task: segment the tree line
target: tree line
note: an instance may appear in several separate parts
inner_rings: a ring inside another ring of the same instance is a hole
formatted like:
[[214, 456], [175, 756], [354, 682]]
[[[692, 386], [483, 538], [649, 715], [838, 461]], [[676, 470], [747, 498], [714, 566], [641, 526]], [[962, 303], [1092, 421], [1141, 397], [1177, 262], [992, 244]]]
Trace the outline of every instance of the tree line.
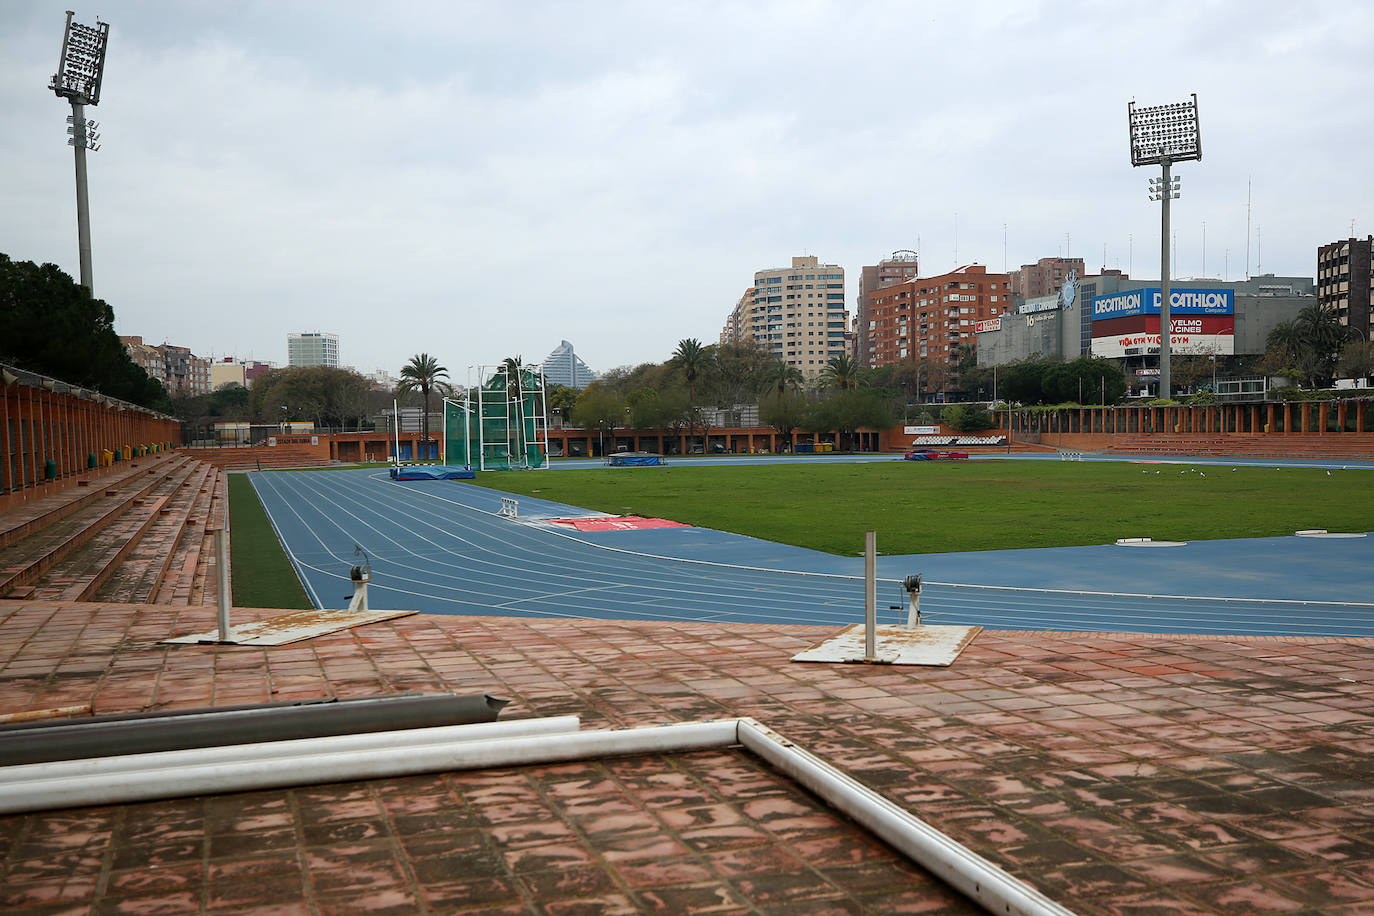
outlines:
[[93, 298], [71, 277], [54, 264], [14, 260], [0, 252], [0, 361], [157, 411], [171, 413], [172, 405], [165, 389], [132, 360], [114, 329], [114, 311], [104, 300]]
[[[932, 359], [873, 369], [861, 367], [847, 353], [831, 358], [810, 385], [799, 370], [752, 343], [709, 345], [690, 337], [680, 341], [667, 361], [613, 369], [579, 393], [564, 389], [550, 392], [550, 406], [574, 427], [611, 435], [618, 429], [663, 430], [704, 447], [714, 426], [741, 425], [741, 414], [757, 405], [759, 422], [794, 441], [798, 432], [839, 434], [841, 448], [850, 448], [859, 429], [884, 429], [913, 414], [920, 400], [951, 380], [949, 368]], [[994, 424], [985, 410], [978, 416], [971, 411], [962, 421], [971, 429], [986, 429]], [[923, 408], [927, 416], [941, 412], [939, 404]]]
[[1311, 389], [1329, 387], [1336, 377], [1367, 379], [1374, 373], [1374, 346], [1357, 330], [1342, 324], [1333, 310], [1316, 303], [1305, 307], [1291, 320], [1276, 325], [1266, 337], [1266, 352], [1258, 369], [1269, 375], [1288, 378], [1295, 383]]

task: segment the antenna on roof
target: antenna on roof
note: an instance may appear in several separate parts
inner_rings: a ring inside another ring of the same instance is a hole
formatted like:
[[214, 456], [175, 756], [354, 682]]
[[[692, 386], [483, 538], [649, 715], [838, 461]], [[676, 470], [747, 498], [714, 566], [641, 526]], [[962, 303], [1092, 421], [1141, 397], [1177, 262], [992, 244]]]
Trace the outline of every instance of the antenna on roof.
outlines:
[[1247, 181], [1247, 212], [1246, 235], [1247, 239], [1246, 250], [1246, 278], [1250, 278], [1250, 245], [1251, 223], [1251, 180], [1248, 176]]

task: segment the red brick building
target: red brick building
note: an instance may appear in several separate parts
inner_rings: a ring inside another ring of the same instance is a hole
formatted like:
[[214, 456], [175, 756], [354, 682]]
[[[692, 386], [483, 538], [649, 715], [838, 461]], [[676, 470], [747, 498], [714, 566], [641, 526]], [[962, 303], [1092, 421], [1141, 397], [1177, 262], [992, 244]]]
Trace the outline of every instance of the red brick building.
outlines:
[[1081, 258], [1052, 257], [1054, 258], [1041, 258], [1034, 264], [1023, 265], [1010, 273], [1011, 292], [1023, 300], [1053, 295], [1059, 291], [1073, 271], [1079, 276], [1087, 276], [1085, 261]]
[[962, 267], [941, 276], [914, 279], [876, 290], [870, 296], [869, 333], [873, 366], [893, 365], [907, 359], [930, 359], [944, 361], [952, 367], [957, 364], [960, 344], [976, 345], [975, 326], [978, 321], [996, 317], [1010, 310], [1010, 282], [1007, 273], [988, 273], [985, 266], [976, 264]]

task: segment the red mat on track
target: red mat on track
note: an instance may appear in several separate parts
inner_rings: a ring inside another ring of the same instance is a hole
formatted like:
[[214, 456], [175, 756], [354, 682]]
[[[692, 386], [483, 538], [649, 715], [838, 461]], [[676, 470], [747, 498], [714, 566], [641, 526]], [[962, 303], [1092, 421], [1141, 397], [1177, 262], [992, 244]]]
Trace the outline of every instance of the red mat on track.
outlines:
[[671, 520], [634, 516], [609, 517], [576, 519], [553, 519], [554, 523], [569, 525], [580, 531], [594, 532], [599, 531], [634, 530], [681, 527], [691, 527]]

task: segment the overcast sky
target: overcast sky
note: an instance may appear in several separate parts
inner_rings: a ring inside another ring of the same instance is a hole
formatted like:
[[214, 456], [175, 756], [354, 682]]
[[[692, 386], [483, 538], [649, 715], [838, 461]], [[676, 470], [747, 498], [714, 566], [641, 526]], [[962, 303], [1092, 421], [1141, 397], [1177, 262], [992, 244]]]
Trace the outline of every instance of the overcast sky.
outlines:
[[667, 358], [682, 337], [713, 342], [754, 272], [808, 253], [844, 267], [851, 314], [860, 269], [901, 248], [919, 249], [923, 276], [975, 261], [997, 270], [1064, 253], [1157, 279], [1160, 214], [1145, 185], [1158, 169], [1130, 167], [1125, 107], [1200, 98], [1204, 160], [1180, 165], [1175, 276], [1243, 278], [1247, 263], [1247, 182], [1252, 188], [1249, 271], [1313, 277], [1318, 244], [1374, 231], [1373, 5], [1281, 2], [806, 2], [296, 2], [0, 0], [0, 252], [79, 273], [72, 156], [65, 142], [66, 103], [45, 87], [56, 70], [67, 6], [82, 24], [112, 23], [101, 104], [87, 113], [100, 124], [103, 148], [88, 156], [95, 292], [115, 308], [118, 332], [188, 346], [198, 354], [284, 362], [289, 331], [336, 332], [344, 364], [396, 373], [413, 353], [430, 352], [462, 383], [469, 367], [517, 354], [536, 362], [567, 338], [594, 370]]

